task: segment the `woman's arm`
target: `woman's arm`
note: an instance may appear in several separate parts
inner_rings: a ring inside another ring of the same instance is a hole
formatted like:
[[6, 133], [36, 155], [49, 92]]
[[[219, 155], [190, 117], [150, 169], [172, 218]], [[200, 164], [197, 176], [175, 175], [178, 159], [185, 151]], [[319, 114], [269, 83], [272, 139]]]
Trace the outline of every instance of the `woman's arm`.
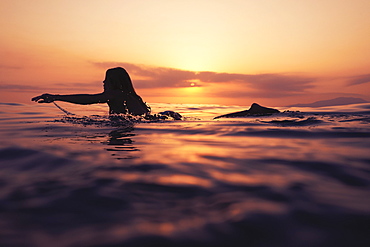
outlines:
[[63, 95], [43, 94], [39, 96], [32, 98], [32, 102], [33, 101], [40, 103], [50, 103], [54, 101], [62, 101], [77, 104], [88, 104], [101, 103], [105, 103], [109, 100], [108, 94], [103, 92], [104, 93], [96, 94], [83, 94]]

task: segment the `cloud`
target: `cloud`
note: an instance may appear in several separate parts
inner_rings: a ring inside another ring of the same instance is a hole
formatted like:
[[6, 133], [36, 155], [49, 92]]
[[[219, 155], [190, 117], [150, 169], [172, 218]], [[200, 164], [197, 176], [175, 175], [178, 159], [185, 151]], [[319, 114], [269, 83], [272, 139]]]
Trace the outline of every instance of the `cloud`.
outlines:
[[37, 86], [37, 85], [15, 84], [0, 84], [0, 91], [29, 92], [41, 93], [44, 92], [56, 92], [60, 91], [65, 92], [70, 92], [70, 91], [74, 92], [77, 90], [92, 90], [100, 88], [102, 91], [102, 83], [100, 82], [101, 86], [97, 83], [96, 85], [89, 83], [72, 83], [68, 82], [70, 83], [57, 83]]
[[306, 90], [315, 87], [311, 84], [317, 80], [314, 78], [304, 77], [291, 75], [277, 74], [254, 74], [256, 75], [239, 74], [237, 78], [235, 73], [230, 77], [234, 77], [235, 81], [238, 82], [247, 84], [251, 87], [256, 90], [263, 91], [288, 92], [292, 93], [293, 92], [302, 92]]
[[135, 79], [135, 87], [140, 88], [160, 88], [183, 87], [188, 87], [191, 80], [196, 80], [196, 72], [189, 71], [170, 68], [160, 67], [153, 67], [128, 63], [102, 62], [98, 63], [92, 63], [96, 66], [106, 69], [114, 67], [122, 67], [126, 69], [131, 76], [134, 75], [144, 79]]
[[74, 90], [75, 89], [84, 89], [89, 88], [87, 89], [92, 89], [99, 88], [97, 87], [103, 88], [103, 84], [101, 81], [97, 81], [93, 83], [85, 83], [73, 82], [55, 83], [49, 85], [49, 88], [66, 88]]
[[360, 84], [369, 83], [370, 81], [370, 74], [364, 74], [366, 75], [361, 75], [350, 77], [348, 81], [347, 82], [347, 86], [359, 85]]
[[24, 85], [20, 84], [1, 84], [0, 86], [0, 90], [4, 90], [19, 91], [31, 91], [40, 90], [41, 88], [37, 86]]
[[200, 71], [200, 72], [161, 67], [152, 67], [128, 63], [103, 62], [99, 63], [94, 62], [94, 65], [105, 69], [113, 67], [124, 67], [132, 76], [140, 78], [134, 80], [135, 87], [140, 88], [162, 88], [189, 87], [190, 83], [194, 82], [199, 86], [230, 85], [231, 89], [226, 90], [232, 95], [239, 95], [242, 97], [247, 95], [254, 96], [279, 97], [302, 93], [306, 90], [314, 87], [313, 83], [316, 81], [316, 78], [282, 74], [249, 74], [227, 73], [220, 73], [208, 71]]
[[13, 70], [19, 70], [24, 68], [20, 66], [16, 66], [4, 65], [0, 64], [0, 69]]

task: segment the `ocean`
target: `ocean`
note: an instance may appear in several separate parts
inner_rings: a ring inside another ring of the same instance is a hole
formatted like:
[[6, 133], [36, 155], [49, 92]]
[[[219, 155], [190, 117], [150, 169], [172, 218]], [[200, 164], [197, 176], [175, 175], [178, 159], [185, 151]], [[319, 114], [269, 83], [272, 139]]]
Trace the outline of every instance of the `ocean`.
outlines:
[[315, 108], [290, 108], [278, 107], [281, 113], [265, 116], [213, 119], [217, 115], [249, 109], [249, 106], [197, 105], [193, 104], [150, 104], [154, 113], [166, 110], [178, 112], [184, 117], [181, 121], [170, 119], [151, 121], [135, 118], [110, 119], [107, 115], [107, 107], [103, 105], [78, 106], [66, 103], [57, 103], [65, 110], [76, 115], [67, 115], [52, 104], [1, 102], [0, 107], [0, 246], [55, 247], [94, 247], [145, 246], [201, 247], [244, 246], [273, 247], [288, 246], [311, 247], [370, 246], [370, 104], [362, 104]]

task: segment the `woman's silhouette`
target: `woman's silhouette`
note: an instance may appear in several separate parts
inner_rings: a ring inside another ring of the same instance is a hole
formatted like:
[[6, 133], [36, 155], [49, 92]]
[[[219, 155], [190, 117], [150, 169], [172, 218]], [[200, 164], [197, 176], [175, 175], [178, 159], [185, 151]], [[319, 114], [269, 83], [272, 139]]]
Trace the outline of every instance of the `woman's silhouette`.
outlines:
[[141, 97], [137, 95], [133, 87], [131, 79], [126, 70], [120, 67], [107, 69], [104, 83], [104, 92], [97, 94], [77, 94], [69, 95], [47, 94], [42, 94], [31, 99], [39, 103], [50, 103], [54, 101], [63, 101], [78, 104], [84, 104], [107, 103], [109, 106], [109, 114], [124, 114], [128, 113], [134, 115], [146, 115], [150, 113], [150, 107], [144, 103]]

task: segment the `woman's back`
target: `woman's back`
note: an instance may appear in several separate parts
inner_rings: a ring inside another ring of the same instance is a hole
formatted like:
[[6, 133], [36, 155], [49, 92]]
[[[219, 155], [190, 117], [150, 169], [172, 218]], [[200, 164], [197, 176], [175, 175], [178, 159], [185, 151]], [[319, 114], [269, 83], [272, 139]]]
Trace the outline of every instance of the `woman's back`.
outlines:
[[150, 113], [150, 109], [143, 101], [139, 95], [137, 95], [132, 84], [130, 77], [126, 71], [126, 70], [120, 67], [107, 70], [105, 79], [104, 83], [105, 93], [109, 94], [110, 97], [107, 102], [110, 108], [110, 114], [129, 113], [133, 115], [141, 115]]
[[122, 91], [118, 90], [110, 90], [103, 93], [107, 95], [107, 103], [109, 107], [109, 114], [126, 114], [128, 113], [134, 115], [138, 115], [149, 114], [150, 112], [150, 107], [145, 103], [143, 101], [139, 95], [132, 93], [126, 93]]

